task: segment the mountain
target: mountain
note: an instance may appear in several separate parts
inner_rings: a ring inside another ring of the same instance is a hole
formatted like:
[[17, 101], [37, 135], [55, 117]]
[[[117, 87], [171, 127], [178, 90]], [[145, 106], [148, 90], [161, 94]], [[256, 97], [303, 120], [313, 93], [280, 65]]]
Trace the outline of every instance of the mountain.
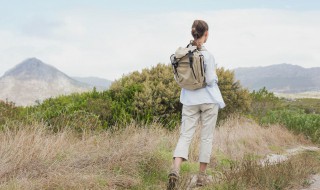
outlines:
[[99, 90], [105, 90], [109, 88], [112, 82], [112, 81], [106, 79], [95, 77], [71, 77], [74, 79], [81, 82], [95, 87]]
[[234, 69], [236, 79], [240, 81], [241, 85], [248, 88], [251, 90], [258, 90], [265, 86], [269, 90], [274, 92], [293, 93], [311, 91], [320, 91], [320, 67], [308, 68], [304, 68], [300, 66], [289, 64], [280, 64], [267, 66], [263, 67], [256, 67], [238, 68]]
[[76, 81], [54, 67], [50, 65], [44, 63], [40, 60], [36, 58], [29, 58], [24, 61], [8, 71], [0, 78], [0, 99], [12, 101], [16, 103], [16, 105], [23, 105], [21, 106], [32, 105], [37, 101], [42, 101], [47, 98], [56, 96], [69, 94], [75, 92], [82, 92], [87, 91], [93, 89], [90, 85]]

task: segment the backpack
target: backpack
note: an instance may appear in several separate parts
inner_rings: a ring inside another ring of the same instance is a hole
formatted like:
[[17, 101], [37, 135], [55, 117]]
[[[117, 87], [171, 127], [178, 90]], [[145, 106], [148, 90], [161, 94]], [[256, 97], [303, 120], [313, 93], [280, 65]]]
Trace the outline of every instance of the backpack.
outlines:
[[206, 85], [205, 73], [204, 62], [204, 58], [200, 51], [200, 50], [204, 51], [207, 50], [203, 48], [199, 49], [198, 50], [197, 46], [192, 46], [192, 41], [190, 41], [190, 45], [189, 43], [186, 48], [180, 47], [176, 50], [175, 54], [172, 54], [170, 57], [171, 62], [175, 79], [178, 84], [181, 88], [184, 88], [190, 90], [194, 90], [205, 87]]

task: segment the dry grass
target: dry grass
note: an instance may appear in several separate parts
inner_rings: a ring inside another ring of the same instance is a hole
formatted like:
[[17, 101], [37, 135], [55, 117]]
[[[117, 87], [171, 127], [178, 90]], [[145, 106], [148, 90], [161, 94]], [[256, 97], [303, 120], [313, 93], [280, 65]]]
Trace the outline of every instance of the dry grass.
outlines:
[[[172, 154], [179, 137], [179, 128], [172, 132], [166, 130], [157, 124], [144, 127], [137, 127], [133, 124], [120, 131], [113, 133], [106, 131], [98, 133], [85, 134], [81, 136], [74, 132], [65, 130], [57, 133], [50, 133], [42, 124], [35, 124], [31, 126], [18, 126], [14, 129], [8, 129], [0, 132], [0, 189], [129, 189], [165, 189], [166, 173], [170, 169]], [[263, 128], [249, 120], [241, 118], [232, 118], [215, 131], [215, 141], [212, 163], [221, 156], [230, 159], [239, 159], [248, 153], [262, 155], [289, 147], [307, 143], [302, 137], [295, 136], [280, 126], [271, 126], [267, 128]], [[193, 143], [190, 149], [190, 158], [189, 163], [197, 162], [199, 141], [199, 127], [194, 137]], [[189, 174], [185, 173], [183, 179], [186, 180]]]
[[[216, 156], [221, 156], [229, 158], [227, 159], [237, 160], [242, 158], [247, 154], [259, 156], [264, 156], [270, 153], [280, 153], [286, 149], [291, 147], [295, 147], [300, 145], [304, 145], [311, 144], [302, 135], [298, 136], [293, 134], [285, 128], [281, 126], [277, 125], [272, 125], [268, 127], [261, 127], [255, 122], [251, 120], [241, 117], [235, 116], [222, 123], [215, 131], [214, 138], [214, 144], [213, 148]], [[193, 144], [191, 147], [191, 156], [190, 156], [193, 161], [197, 161], [198, 156], [199, 146], [200, 126], [196, 131]]]
[[303, 152], [303, 153], [290, 157], [287, 161], [275, 164], [268, 164], [264, 166], [261, 165], [253, 159], [244, 159], [239, 161], [227, 170], [222, 170], [222, 174], [219, 182], [207, 187], [206, 189], [229, 189], [246, 190], [250, 189], [255, 190], [257, 189], [262, 190], [296, 190], [301, 189], [310, 185], [309, 176], [320, 171], [319, 152]]
[[108, 132], [104, 132], [97, 134], [85, 134], [79, 138], [78, 135], [70, 131], [65, 131], [54, 134], [49, 132], [44, 129], [45, 127], [38, 124], [32, 127], [24, 126], [18, 127], [18, 130], [6, 130], [0, 134], [0, 171], [1, 189], [61, 189], [81, 189], [94, 188], [98, 189], [107, 187], [111, 188], [118, 187], [131, 187], [141, 183], [140, 178], [140, 167], [141, 163], [147, 163], [151, 156], [150, 154], [155, 150], [162, 140], [166, 136], [165, 131], [156, 126], [151, 130], [147, 129], [137, 128], [133, 125], [128, 126], [124, 131], [113, 134]]

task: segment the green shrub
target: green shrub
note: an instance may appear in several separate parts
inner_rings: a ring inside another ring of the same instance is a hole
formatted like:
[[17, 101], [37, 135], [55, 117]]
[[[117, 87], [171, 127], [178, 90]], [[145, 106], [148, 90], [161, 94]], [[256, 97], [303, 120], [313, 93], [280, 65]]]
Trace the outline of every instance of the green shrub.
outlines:
[[[133, 121], [143, 124], [151, 123], [156, 121], [162, 123], [167, 129], [172, 129], [180, 123], [182, 106], [180, 102], [180, 95], [181, 89], [174, 79], [171, 65], [159, 64], [149, 69], [144, 69], [140, 72], [137, 71], [124, 76], [112, 84], [109, 90], [101, 92], [97, 92], [95, 88], [92, 92], [80, 93], [76, 93], [69, 95], [46, 99], [43, 103], [25, 108], [21, 108], [19, 112], [21, 121], [29, 122], [38, 121], [43, 122], [55, 130], [59, 130], [64, 127], [73, 128], [80, 131], [84, 129], [109, 128], [113, 126], [124, 126]], [[219, 120], [223, 119], [232, 113], [245, 111], [249, 109], [250, 101], [248, 90], [242, 88], [238, 81], [235, 81], [233, 72], [220, 67], [217, 71], [219, 79], [219, 86], [227, 107], [219, 112]], [[12, 117], [9, 113], [15, 113], [9, 105], [6, 105], [6, 111], [2, 112]], [[88, 118], [87, 123], [84, 118]]]
[[172, 128], [179, 122], [181, 113], [181, 105], [179, 101], [180, 89], [174, 80], [171, 69], [168, 65], [158, 64], [158, 65], [149, 69], [143, 69], [142, 72], [134, 72], [121, 78], [113, 83], [110, 88], [110, 92], [113, 103], [113, 112], [119, 119], [119, 120], [128, 122], [132, 119], [136, 120], [136, 121], [149, 123], [154, 121], [158, 121], [162, 123], [166, 123], [168, 128]]
[[[50, 98], [44, 101], [43, 103], [36, 106], [27, 107], [24, 112], [24, 115], [28, 115], [29, 120], [34, 121], [32, 120], [42, 121], [55, 130], [59, 130], [64, 127], [73, 128], [79, 131], [86, 129], [94, 129], [102, 127], [107, 129], [108, 123], [112, 116], [111, 113], [111, 103], [108, 92], [98, 92], [94, 89], [92, 92], [80, 93], [82, 94], [76, 93], [66, 96], [60, 96], [56, 98]], [[89, 121], [85, 121], [86, 118]]]
[[91, 131], [96, 130], [101, 128], [101, 122], [99, 119], [99, 117], [92, 113], [90, 113], [83, 111], [74, 111], [73, 113], [67, 114], [62, 114], [55, 117], [50, 120], [50, 124], [49, 129], [50, 127], [53, 131], [57, 132], [63, 129], [67, 128], [78, 131], [78, 132]]
[[302, 99], [288, 100], [284, 101], [283, 106], [287, 108], [288, 109], [301, 109], [305, 110], [306, 113], [313, 113], [320, 114], [320, 99], [308, 98], [300, 98]]
[[320, 115], [318, 114], [307, 114], [302, 110], [289, 110], [285, 109], [283, 110], [276, 110], [267, 112], [267, 113], [263, 118], [262, 116], [261, 123], [264, 124], [274, 124], [278, 123], [284, 125], [289, 129], [294, 131], [298, 133], [303, 133], [313, 141], [319, 143], [320, 141]]
[[269, 110], [275, 109], [281, 107], [281, 99], [275, 96], [273, 92], [269, 92], [264, 86], [263, 88], [257, 91], [253, 90], [254, 91], [250, 93], [251, 101], [252, 99], [251, 106], [251, 110], [250, 114], [254, 116], [256, 118], [260, 118], [266, 114]]
[[18, 120], [20, 119], [20, 116], [21, 108], [14, 106], [16, 105], [12, 102], [5, 101], [7, 102], [5, 102], [0, 100], [0, 126], [5, 124], [7, 121]]
[[234, 72], [229, 70], [225, 70], [223, 67], [217, 69], [217, 73], [219, 81], [218, 84], [224, 100], [226, 104], [226, 107], [220, 111], [219, 116], [219, 120], [227, 118], [230, 115], [234, 113], [241, 113], [248, 112], [250, 108], [251, 100], [250, 95], [248, 89], [244, 88], [240, 85], [240, 82], [235, 80]]
[[[114, 105], [113, 109], [113, 113], [123, 121], [130, 121], [130, 119], [146, 122], [159, 121], [165, 124], [167, 128], [174, 128], [180, 121], [182, 104], [179, 102], [181, 88], [176, 83], [173, 76], [171, 65], [159, 64], [158, 65], [149, 69], [145, 69], [140, 72], [134, 72], [123, 77], [111, 85], [110, 90], [111, 97]], [[219, 80], [218, 84], [226, 104], [226, 107], [219, 113], [219, 119], [223, 119], [233, 113], [247, 111], [250, 106], [250, 98], [248, 90], [242, 88], [239, 82], [235, 80], [233, 72], [222, 68], [217, 69], [217, 73]]]

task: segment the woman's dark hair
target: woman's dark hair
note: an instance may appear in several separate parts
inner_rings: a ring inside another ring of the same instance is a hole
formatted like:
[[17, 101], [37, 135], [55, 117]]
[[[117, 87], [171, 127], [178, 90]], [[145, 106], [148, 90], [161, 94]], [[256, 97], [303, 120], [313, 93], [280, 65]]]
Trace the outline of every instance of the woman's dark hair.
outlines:
[[208, 25], [205, 21], [201, 20], [194, 20], [192, 27], [191, 33], [194, 38], [194, 40], [196, 40], [202, 37], [206, 31], [208, 31], [209, 28]]

